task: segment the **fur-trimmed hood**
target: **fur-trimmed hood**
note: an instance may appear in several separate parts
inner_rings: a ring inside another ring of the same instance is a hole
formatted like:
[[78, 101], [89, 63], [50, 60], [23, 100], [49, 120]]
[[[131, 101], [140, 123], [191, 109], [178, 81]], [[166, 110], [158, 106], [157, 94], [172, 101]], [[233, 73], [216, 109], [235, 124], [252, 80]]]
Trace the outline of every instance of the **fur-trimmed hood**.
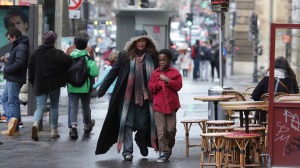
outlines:
[[157, 47], [155, 41], [150, 36], [146, 35], [140, 35], [142, 36], [137, 36], [130, 39], [126, 44], [124, 48], [130, 60], [132, 60], [136, 55], [136, 51], [135, 53], [136, 47], [136, 42], [141, 39], [147, 39], [147, 45], [145, 49], [146, 51], [146, 53], [148, 53], [152, 56], [157, 56], [158, 54]]

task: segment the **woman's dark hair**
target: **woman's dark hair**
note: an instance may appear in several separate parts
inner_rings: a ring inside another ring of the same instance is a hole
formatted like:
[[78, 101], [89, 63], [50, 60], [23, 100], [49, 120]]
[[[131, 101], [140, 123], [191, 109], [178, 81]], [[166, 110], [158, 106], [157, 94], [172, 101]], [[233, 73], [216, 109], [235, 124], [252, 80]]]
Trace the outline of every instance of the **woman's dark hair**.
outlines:
[[296, 76], [292, 68], [291, 68], [289, 63], [285, 57], [281, 56], [275, 58], [274, 68], [278, 68], [283, 69], [287, 71], [287, 75], [288, 73], [292, 78], [296, 78]]

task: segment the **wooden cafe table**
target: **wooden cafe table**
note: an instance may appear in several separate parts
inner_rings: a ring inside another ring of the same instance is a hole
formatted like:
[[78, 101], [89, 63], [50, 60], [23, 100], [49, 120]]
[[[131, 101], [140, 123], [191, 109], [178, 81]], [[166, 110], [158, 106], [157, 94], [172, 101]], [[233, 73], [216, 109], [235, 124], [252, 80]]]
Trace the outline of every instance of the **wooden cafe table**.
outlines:
[[266, 102], [262, 101], [237, 101], [235, 102], [220, 102], [219, 104], [222, 108], [227, 110], [238, 111], [240, 114], [240, 127], [243, 127], [243, 122], [244, 124], [243, 117], [243, 112], [245, 116], [245, 133], [249, 133], [249, 112], [252, 111], [268, 110], [268, 105]]
[[207, 102], [211, 101], [214, 102], [215, 119], [216, 120], [218, 120], [218, 114], [217, 116], [218, 109], [218, 105], [219, 101], [228, 101], [232, 99], [233, 99], [237, 98], [233, 95], [210, 95], [206, 96], [200, 96], [194, 97], [194, 100], [197, 100]]
[[[219, 105], [224, 109], [229, 110], [238, 111], [240, 115], [240, 127], [243, 127], [243, 122], [244, 124], [243, 117], [243, 112], [245, 116], [245, 133], [249, 133], [249, 112], [252, 111], [268, 110], [268, 105], [266, 102], [262, 101], [237, 101], [235, 102], [220, 102]], [[247, 146], [246, 155], [246, 163], [250, 163], [249, 156], [249, 146]]]

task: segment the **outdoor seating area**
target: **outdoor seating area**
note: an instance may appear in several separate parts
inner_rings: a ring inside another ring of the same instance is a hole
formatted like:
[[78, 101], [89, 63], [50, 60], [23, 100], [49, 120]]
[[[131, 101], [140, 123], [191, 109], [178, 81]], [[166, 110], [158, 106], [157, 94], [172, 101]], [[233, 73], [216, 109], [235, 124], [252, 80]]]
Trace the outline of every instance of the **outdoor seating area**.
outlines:
[[[251, 93], [254, 89], [254, 87], [247, 87], [243, 93], [236, 90], [224, 90], [220, 96], [216, 95], [200, 96], [194, 97], [194, 101], [213, 102], [214, 104], [215, 119], [205, 119], [185, 120], [180, 122], [184, 124], [186, 132], [186, 156], [189, 157], [189, 148], [191, 147], [200, 146], [200, 167], [210, 166], [221, 167], [249, 167], [247, 166], [256, 167], [267, 166], [268, 162], [266, 157], [267, 153], [267, 122], [258, 122], [254, 121], [254, 113], [257, 112], [259, 114], [265, 111], [268, 116], [269, 100], [269, 95], [265, 94], [261, 97], [261, 101], [253, 101], [251, 98]], [[189, 144], [189, 131], [193, 123], [199, 124], [201, 131], [201, 144]], [[274, 101], [281, 102], [300, 102], [300, 94], [274, 93]], [[218, 108], [221, 108], [225, 116], [228, 115], [227, 119], [218, 120], [216, 112], [217, 112]]]

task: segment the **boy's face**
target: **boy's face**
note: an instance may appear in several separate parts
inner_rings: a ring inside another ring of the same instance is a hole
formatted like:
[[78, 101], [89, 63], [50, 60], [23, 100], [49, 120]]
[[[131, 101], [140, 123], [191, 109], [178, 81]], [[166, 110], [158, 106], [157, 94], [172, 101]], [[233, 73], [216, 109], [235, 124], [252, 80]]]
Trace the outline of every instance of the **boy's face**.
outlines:
[[164, 54], [160, 54], [158, 59], [160, 68], [163, 70], [165, 70], [169, 68], [170, 66], [170, 60], [167, 56], [167, 55]]

